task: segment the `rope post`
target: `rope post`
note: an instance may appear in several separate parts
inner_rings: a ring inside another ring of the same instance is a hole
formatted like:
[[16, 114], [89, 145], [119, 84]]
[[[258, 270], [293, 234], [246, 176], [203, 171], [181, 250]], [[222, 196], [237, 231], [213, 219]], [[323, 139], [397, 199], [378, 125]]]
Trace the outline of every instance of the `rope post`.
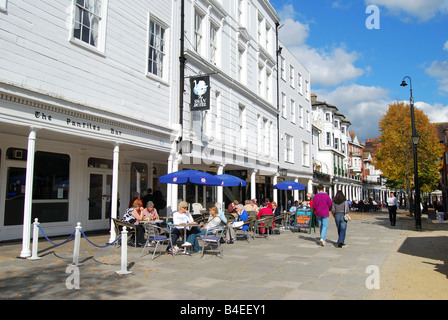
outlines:
[[39, 229], [39, 225], [40, 225], [37, 218], [36, 218], [33, 224], [33, 235], [32, 252], [32, 256], [28, 259], [33, 261], [36, 260], [41, 260], [42, 258], [37, 256], [38, 250], [38, 245]]
[[127, 236], [128, 232], [126, 228], [127, 227], [123, 227], [122, 233], [121, 246], [121, 270], [115, 272], [118, 274], [123, 275], [125, 275], [129, 274], [133, 272], [131, 272], [127, 270]]
[[82, 265], [79, 261], [80, 242], [81, 234], [82, 227], [80, 222], [78, 222], [77, 225], [75, 233], [75, 239], [73, 256], [73, 260], [72, 264], [69, 264], [69, 266], [71, 265], [78, 266]]

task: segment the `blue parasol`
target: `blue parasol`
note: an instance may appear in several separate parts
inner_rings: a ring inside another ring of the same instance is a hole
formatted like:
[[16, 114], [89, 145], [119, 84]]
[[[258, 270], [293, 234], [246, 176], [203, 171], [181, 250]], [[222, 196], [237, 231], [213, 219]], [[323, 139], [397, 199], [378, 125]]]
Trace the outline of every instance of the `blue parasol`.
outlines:
[[201, 171], [193, 170], [183, 170], [175, 172], [159, 177], [159, 181], [162, 183], [177, 184], [191, 184], [213, 186], [222, 186], [224, 182], [220, 179], [215, 176]]
[[234, 186], [246, 186], [246, 181], [235, 176], [230, 175], [226, 174], [221, 174], [223, 175], [217, 175], [216, 177], [223, 180], [224, 183], [223, 186], [227, 186], [231, 187]]
[[292, 181], [284, 181], [273, 186], [274, 189], [283, 190], [305, 190], [306, 188], [305, 186], [299, 183]]

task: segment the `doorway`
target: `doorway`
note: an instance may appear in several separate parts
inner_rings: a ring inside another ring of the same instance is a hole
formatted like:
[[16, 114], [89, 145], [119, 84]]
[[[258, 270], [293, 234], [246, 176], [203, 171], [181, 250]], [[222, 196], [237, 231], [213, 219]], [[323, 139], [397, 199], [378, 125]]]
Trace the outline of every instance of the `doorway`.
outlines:
[[110, 227], [111, 208], [112, 175], [109, 172], [93, 170], [89, 172], [89, 203], [88, 222], [90, 230], [107, 229]]

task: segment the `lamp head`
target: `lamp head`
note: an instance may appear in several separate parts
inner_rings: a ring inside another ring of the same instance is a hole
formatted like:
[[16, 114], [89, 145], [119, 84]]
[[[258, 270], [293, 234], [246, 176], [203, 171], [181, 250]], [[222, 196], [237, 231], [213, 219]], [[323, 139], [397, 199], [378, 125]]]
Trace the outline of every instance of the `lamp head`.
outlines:
[[400, 86], [405, 87], [407, 86], [407, 84], [405, 80], [403, 80]]
[[412, 141], [415, 146], [418, 146], [419, 142], [420, 144], [421, 136], [418, 134], [416, 133], [412, 135]]

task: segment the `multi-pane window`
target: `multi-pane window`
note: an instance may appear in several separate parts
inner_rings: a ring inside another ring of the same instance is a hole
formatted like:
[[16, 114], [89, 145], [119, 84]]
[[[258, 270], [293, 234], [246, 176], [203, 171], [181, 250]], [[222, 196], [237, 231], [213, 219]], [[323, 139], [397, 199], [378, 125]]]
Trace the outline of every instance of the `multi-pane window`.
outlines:
[[285, 157], [285, 161], [287, 162], [294, 163], [294, 137], [290, 136], [291, 135], [286, 134], [286, 140]]
[[244, 4], [244, 0], [239, 0], [238, 7], [238, 21], [241, 26], [245, 26], [245, 15]]
[[305, 91], [305, 95], [306, 99], [310, 100], [310, 83], [307, 81], [305, 81], [306, 83]]
[[294, 123], [296, 122], [296, 105], [294, 100], [291, 100], [291, 122]]
[[310, 165], [309, 144], [305, 142], [302, 142], [303, 151], [302, 154], [302, 165], [306, 167], [309, 167]]
[[266, 27], [266, 34], [265, 32], [266, 38], [266, 42], [265, 47], [268, 52], [270, 51], [270, 39], [271, 29], [267, 24]]
[[281, 78], [286, 81], [286, 61], [282, 56], [281, 59]]
[[287, 111], [286, 98], [286, 94], [282, 93], [281, 96], [282, 94], [282, 116], [285, 118], [287, 118]]
[[258, 80], [258, 91], [260, 96], [264, 96], [265, 93], [263, 89], [263, 80], [264, 76], [263, 69], [264, 69], [262, 65], [259, 65]]
[[295, 75], [294, 68], [291, 64], [290, 69], [290, 83], [291, 87], [293, 87], [294, 89], [295, 85]]
[[100, 26], [102, 22], [102, 14], [103, 10], [104, 0], [75, 0], [75, 19], [74, 24], [73, 37], [82, 41], [94, 47], [99, 48]]
[[306, 127], [308, 131], [311, 131], [311, 118], [310, 111], [307, 110], [306, 113]]
[[6, 12], [7, 10], [7, 0], [0, 0], [0, 12]]
[[194, 45], [194, 49], [197, 53], [201, 53], [202, 39], [203, 41], [202, 31], [202, 27], [203, 17], [200, 13], [196, 12], [195, 13], [194, 33], [195, 41]]
[[148, 72], [157, 76], [163, 77], [163, 71], [165, 52], [165, 28], [158, 24], [153, 21], [150, 21], [149, 28], [149, 42], [148, 65]]
[[244, 60], [243, 62], [244, 56], [244, 50], [243, 48], [239, 48], [238, 53], [238, 80], [241, 82], [243, 82], [243, 78], [244, 64]]
[[271, 85], [271, 77], [272, 75], [267, 69], [266, 74], [266, 86], [265, 91], [266, 89], [266, 95], [265, 97], [267, 101], [271, 101], [271, 93], [270, 89]]
[[239, 108], [239, 136], [241, 143], [241, 147], [246, 147], [246, 108], [242, 105], [240, 105]]
[[210, 61], [215, 64], [217, 63], [217, 38], [218, 28], [211, 24], [210, 29]]

